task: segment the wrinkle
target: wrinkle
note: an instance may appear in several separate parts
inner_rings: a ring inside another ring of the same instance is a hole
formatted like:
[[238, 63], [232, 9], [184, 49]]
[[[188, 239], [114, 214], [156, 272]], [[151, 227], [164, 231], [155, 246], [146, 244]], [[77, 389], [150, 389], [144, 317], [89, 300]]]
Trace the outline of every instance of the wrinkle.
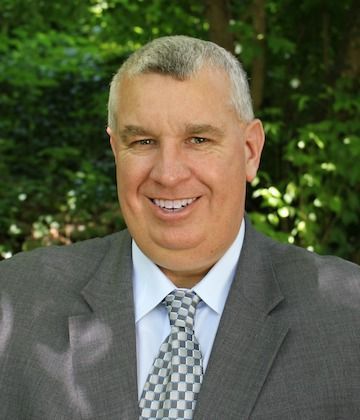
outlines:
[[37, 351], [40, 362], [42, 366], [48, 373], [51, 377], [61, 383], [68, 397], [70, 404], [78, 409], [84, 418], [91, 416], [91, 408], [90, 403], [87, 399], [85, 394], [81, 388], [76, 385], [73, 372], [72, 355], [71, 349], [63, 353], [58, 353], [54, 351], [46, 345], [41, 344], [37, 344]]
[[319, 276], [319, 289], [322, 295], [325, 296], [333, 302], [359, 311], [359, 306], [360, 284], [358, 276], [356, 272], [349, 269], [347, 271], [345, 268], [341, 274], [341, 279], [338, 275], [334, 275], [334, 267], [330, 265], [323, 267], [323, 268]]
[[[61, 384], [70, 405], [79, 411], [82, 418], [91, 418], [93, 414], [91, 403], [87, 395], [86, 387], [78, 384], [79, 373], [83, 368], [86, 372], [90, 366], [96, 363], [104, 357], [110, 348], [112, 341], [112, 331], [107, 325], [98, 320], [84, 321], [80, 318], [73, 317], [69, 319], [70, 347], [66, 352], [56, 352], [47, 345], [39, 343], [36, 347], [37, 354], [41, 365], [52, 378]], [[76, 367], [81, 370], [78, 373]]]
[[14, 320], [13, 308], [10, 302], [10, 299], [6, 295], [2, 295], [0, 303], [0, 356], [5, 353], [7, 347], [10, 340], [11, 333], [13, 328]]
[[98, 320], [94, 320], [87, 323], [86, 324], [76, 325], [76, 318], [75, 323], [70, 320], [70, 336], [71, 344], [75, 346], [77, 350], [81, 352], [81, 365], [89, 365], [98, 361], [103, 358], [110, 348], [112, 341], [112, 330], [105, 324]]

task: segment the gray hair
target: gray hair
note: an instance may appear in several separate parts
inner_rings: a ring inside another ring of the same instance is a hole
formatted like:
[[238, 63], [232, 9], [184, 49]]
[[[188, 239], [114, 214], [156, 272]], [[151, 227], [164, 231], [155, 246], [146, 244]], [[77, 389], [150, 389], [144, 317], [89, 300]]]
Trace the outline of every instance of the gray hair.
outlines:
[[232, 54], [216, 44], [211, 42], [185, 36], [169, 36], [155, 39], [132, 54], [123, 64], [113, 78], [110, 87], [108, 106], [108, 125], [115, 133], [117, 129], [118, 99], [121, 92], [121, 80], [124, 75], [130, 77], [147, 73], [158, 73], [171, 76], [179, 80], [187, 80], [196, 73], [206, 64], [215, 68], [225, 71], [231, 82], [231, 100], [240, 118], [247, 122], [253, 120], [254, 116], [246, 73], [240, 63]]

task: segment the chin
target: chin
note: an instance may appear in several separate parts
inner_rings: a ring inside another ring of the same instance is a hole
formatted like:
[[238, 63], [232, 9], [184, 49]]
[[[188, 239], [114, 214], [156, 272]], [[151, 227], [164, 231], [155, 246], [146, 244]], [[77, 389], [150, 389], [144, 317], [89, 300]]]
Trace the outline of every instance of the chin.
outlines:
[[181, 234], [169, 235], [162, 235], [159, 239], [158, 235], [153, 237], [153, 241], [157, 246], [166, 250], [183, 251], [188, 251], [190, 252], [195, 249], [202, 243], [207, 239], [199, 237], [199, 235], [195, 236], [185, 236], [187, 235]]

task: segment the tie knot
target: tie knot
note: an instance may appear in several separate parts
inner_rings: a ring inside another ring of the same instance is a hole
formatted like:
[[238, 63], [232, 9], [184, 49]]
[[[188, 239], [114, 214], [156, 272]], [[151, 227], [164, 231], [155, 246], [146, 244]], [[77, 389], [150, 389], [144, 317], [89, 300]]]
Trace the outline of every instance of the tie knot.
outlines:
[[171, 326], [193, 329], [194, 325], [194, 317], [197, 305], [201, 300], [199, 296], [194, 292], [182, 290], [175, 290], [167, 295], [164, 301], [168, 311]]

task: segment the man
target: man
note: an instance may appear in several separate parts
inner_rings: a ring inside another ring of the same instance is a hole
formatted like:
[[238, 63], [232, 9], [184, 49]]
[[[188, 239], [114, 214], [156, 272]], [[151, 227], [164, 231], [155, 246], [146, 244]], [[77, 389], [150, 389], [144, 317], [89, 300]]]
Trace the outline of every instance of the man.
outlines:
[[254, 118], [245, 74], [236, 59], [215, 44], [182, 36], [159, 38], [133, 54], [114, 77], [110, 90], [108, 131], [116, 164], [119, 201], [129, 230], [66, 247], [53, 247], [15, 256], [0, 265], [1, 308], [0, 335], [0, 419], [130, 419], [145, 418], [245, 419], [360, 419], [360, 296], [359, 267], [337, 258], [318, 256], [293, 246], [279, 244], [254, 231], [244, 214], [245, 186], [256, 174], [264, 141], [262, 123]]

